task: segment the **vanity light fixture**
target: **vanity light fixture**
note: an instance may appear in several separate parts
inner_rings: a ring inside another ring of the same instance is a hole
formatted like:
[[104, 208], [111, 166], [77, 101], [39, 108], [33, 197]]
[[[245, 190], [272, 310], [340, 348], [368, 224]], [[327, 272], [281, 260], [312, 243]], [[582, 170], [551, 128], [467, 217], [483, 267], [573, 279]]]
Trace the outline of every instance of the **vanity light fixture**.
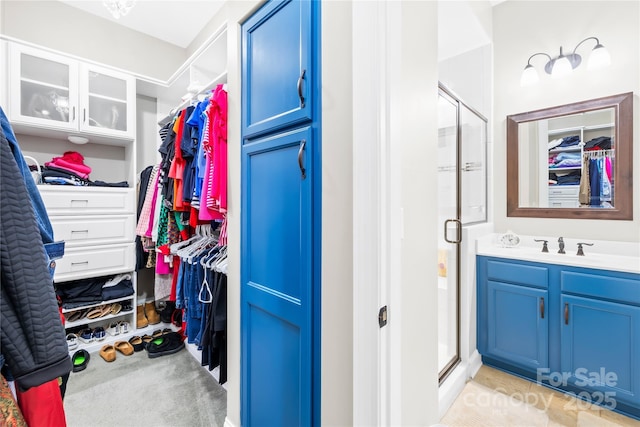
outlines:
[[119, 19], [122, 16], [126, 16], [135, 5], [136, 0], [104, 0], [103, 4], [109, 11], [115, 19]]
[[536, 83], [539, 79], [538, 73], [531, 63], [531, 59], [539, 55], [547, 56], [548, 60], [544, 68], [546, 73], [551, 75], [552, 78], [560, 78], [568, 75], [582, 63], [582, 57], [576, 51], [580, 45], [589, 40], [595, 40], [596, 44], [589, 57], [587, 64], [587, 69], [595, 69], [608, 66], [611, 62], [609, 53], [596, 37], [588, 37], [578, 43], [571, 53], [565, 55], [561, 46], [558, 57], [553, 57], [541, 51], [530, 56], [521, 77], [521, 86], [528, 86]]

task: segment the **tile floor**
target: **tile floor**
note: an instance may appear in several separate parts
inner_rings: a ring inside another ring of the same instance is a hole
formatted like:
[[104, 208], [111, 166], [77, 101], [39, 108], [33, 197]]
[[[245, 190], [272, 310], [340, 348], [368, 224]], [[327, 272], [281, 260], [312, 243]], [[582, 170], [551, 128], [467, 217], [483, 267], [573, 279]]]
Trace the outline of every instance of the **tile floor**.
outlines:
[[466, 384], [463, 390], [441, 421], [442, 425], [450, 427], [500, 426], [511, 427], [640, 427], [640, 421], [619, 414], [583, 401], [487, 366], [482, 366], [474, 378]]

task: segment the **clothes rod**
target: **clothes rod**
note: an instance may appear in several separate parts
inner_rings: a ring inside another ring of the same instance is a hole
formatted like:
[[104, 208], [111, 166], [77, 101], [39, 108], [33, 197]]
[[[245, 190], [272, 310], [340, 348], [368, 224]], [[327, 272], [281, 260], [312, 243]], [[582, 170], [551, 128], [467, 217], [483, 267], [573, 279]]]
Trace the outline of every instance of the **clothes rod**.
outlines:
[[197, 92], [190, 97], [181, 102], [178, 106], [170, 110], [169, 114], [159, 121], [157, 125], [163, 126], [172, 121], [176, 114], [189, 105], [199, 96], [211, 91], [219, 84], [226, 83], [227, 79], [227, 72], [225, 71], [219, 75], [214, 79], [204, 86]]

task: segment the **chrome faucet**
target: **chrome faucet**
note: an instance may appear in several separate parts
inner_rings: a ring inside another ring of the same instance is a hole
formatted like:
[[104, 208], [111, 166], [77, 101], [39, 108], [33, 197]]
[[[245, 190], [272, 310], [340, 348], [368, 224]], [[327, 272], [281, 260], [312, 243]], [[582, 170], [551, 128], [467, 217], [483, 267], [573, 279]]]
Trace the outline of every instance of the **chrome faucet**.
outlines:
[[558, 241], [559, 245], [559, 248], [558, 253], [560, 254], [564, 254], [566, 253], [564, 249], [565, 248], [565, 244], [563, 238], [564, 237], [559, 237]]

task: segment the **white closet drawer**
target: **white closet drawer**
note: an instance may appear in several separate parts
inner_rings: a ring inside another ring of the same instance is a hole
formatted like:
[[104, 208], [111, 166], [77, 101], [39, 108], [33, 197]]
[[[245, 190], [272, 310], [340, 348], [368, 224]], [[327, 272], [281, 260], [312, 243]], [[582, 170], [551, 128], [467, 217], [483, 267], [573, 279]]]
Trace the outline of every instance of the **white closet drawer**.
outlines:
[[120, 244], [96, 246], [73, 247], [66, 249], [63, 258], [56, 261], [56, 268], [54, 279], [57, 283], [77, 279], [122, 273], [134, 270], [135, 266], [135, 243], [128, 243], [126, 244]]
[[131, 242], [135, 241], [135, 217], [132, 213], [128, 215], [112, 216], [101, 216], [101, 215], [77, 217], [67, 216], [52, 216], [50, 219], [56, 240], [61, 240], [65, 241], [65, 247], [68, 248], [83, 245], [98, 245]]
[[580, 204], [577, 198], [570, 199], [562, 198], [551, 198], [550, 196], [549, 201], [549, 207], [558, 208], [579, 208]]
[[125, 188], [71, 187], [47, 185], [39, 185], [39, 189], [49, 216], [68, 215], [79, 215], [135, 213], [135, 189]]
[[579, 194], [579, 186], [575, 185], [569, 186], [553, 186], [549, 187], [549, 198], [554, 198], [558, 197], [563, 198], [577, 197]]

